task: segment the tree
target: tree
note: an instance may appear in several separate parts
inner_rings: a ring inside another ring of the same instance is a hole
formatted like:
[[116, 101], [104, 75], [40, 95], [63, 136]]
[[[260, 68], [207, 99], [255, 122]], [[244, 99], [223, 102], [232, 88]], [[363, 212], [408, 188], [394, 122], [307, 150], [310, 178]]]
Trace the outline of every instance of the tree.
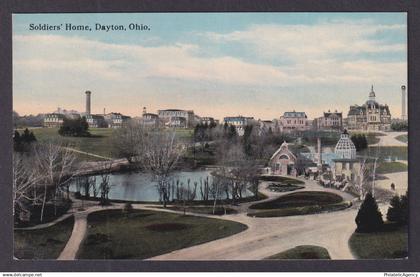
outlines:
[[174, 170], [177, 163], [182, 154], [185, 150], [185, 147], [177, 142], [176, 138], [176, 134], [174, 130], [169, 131], [167, 130], [154, 130], [142, 134], [140, 145], [137, 145], [136, 151], [136, 156], [141, 168], [152, 174], [157, 183], [157, 189], [164, 207], [166, 207], [167, 202], [169, 202], [171, 192], [170, 187], [171, 175]]
[[109, 193], [111, 189], [112, 185], [110, 181], [110, 176], [112, 169], [112, 161], [103, 161], [105, 162], [101, 162], [101, 169], [99, 174], [100, 176], [100, 182], [99, 186], [100, 196], [100, 204], [103, 205], [108, 205], [110, 204], [109, 197]]
[[406, 225], [408, 222], [408, 193], [407, 191], [406, 195], [401, 196], [394, 196], [390, 201], [390, 207], [388, 208], [387, 215], [387, 220], [390, 221], [397, 223], [399, 225]]
[[136, 163], [136, 157], [137, 153], [142, 151], [137, 147], [141, 146], [142, 140], [146, 132], [142, 125], [134, 122], [129, 122], [129, 123], [120, 128], [114, 131], [112, 138], [112, 144], [114, 148], [113, 150], [117, 156], [122, 157], [127, 159], [130, 164]]
[[351, 136], [351, 139], [354, 144], [356, 148], [356, 151], [360, 151], [367, 148], [368, 146], [368, 142], [366, 136], [367, 135], [361, 134], [355, 134]]
[[17, 130], [14, 132], [13, 139], [13, 145], [14, 151], [19, 152], [21, 152], [23, 149], [21, 137], [19, 132]]
[[44, 189], [42, 201], [42, 205], [40, 219], [41, 223], [43, 221], [45, 205], [49, 198], [49, 190], [53, 190], [54, 207], [55, 207], [58, 193], [62, 191], [63, 188], [77, 173], [75, 166], [76, 157], [74, 152], [69, 148], [67, 144], [60, 140], [52, 141], [44, 143], [39, 143], [34, 147], [35, 163], [37, 170], [42, 176], [41, 180], [44, 185]]
[[15, 152], [13, 156], [13, 214], [15, 217], [17, 207], [19, 210], [28, 212], [27, 208], [27, 204], [32, 204], [40, 200], [40, 196], [37, 192], [37, 187], [38, 183], [41, 178], [40, 174], [36, 171], [36, 167], [33, 166], [33, 160], [27, 157], [23, 157], [23, 154]]
[[31, 147], [32, 142], [33, 143], [37, 141], [36, 140], [35, 136], [32, 131], [30, 131], [26, 128], [21, 136], [17, 130], [15, 130], [13, 138], [14, 146], [14, 151], [19, 152], [29, 152]]
[[391, 129], [394, 131], [408, 131], [408, 121], [401, 121], [399, 122], [395, 122], [391, 123]]
[[88, 130], [89, 126], [87, 122], [85, 117], [73, 119], [67, 118], [66, 117], [63, 119], [63, 123], [58, 132], [61, 136], [70, 136], [77, 137], [90, 136], [90, 134]]
[[370, 232], [379, 231], [383, 225], [383, 221], [381, 212], [380, 212], [377, 204], [371, 193], [367, 193], [367, 194], [359, 210], [355, 220], [357, 227], [356, 232]]

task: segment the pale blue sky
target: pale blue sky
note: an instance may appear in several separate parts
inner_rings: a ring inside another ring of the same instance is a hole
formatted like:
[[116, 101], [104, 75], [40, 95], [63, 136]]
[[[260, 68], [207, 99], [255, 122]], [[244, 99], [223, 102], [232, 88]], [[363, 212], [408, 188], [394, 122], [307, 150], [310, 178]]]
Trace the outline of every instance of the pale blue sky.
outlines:
[[[93, 112], [100, 113], [105, 108], [109, 111], [116, 111], [135, 116], [141, 114], [141, 107], [146, 106], [151, 113], [162, 108], [177, 108], [192, 109], [199, 115], [220, 117], [240, 114], [265, 119], [273, 119], [290, 110], [306, 111], [310, 117], [320, 116], [327, 109], [337, 109], [346, 113], [350, 104], [363, 104], [373, 83], [379, 101], [389, 105], [394, 116], [400, 116], [400, 86], [407, 83], [406, 60], [406, 13], [165, 13], [123, 14], [113, 13], [109, 14], [14, 14], [13, 19], [14, 49], [14, 107], [21, 114], [50, 112], [58, 106], [69, 109], [83, 110], [83, 92], [90, 89], [93, 93], [92, 98]], [[146, 24], [151, 27], [151, 31], [29, 31], [30, 23], [57, 25], [69, 23], [95, 26], [95, 24], [120, 24], [127, 26], [131, 23]]]

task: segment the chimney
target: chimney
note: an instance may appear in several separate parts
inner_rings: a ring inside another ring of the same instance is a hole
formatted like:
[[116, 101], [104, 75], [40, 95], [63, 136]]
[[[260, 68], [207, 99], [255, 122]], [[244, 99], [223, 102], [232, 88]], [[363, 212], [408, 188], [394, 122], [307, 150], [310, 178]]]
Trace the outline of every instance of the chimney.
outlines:
[[406, 110], [406, 86], [404, 85], [401, 86], [402, 100], [402, 111], [401, 116], [402, 120], [406, 120], [407, 119]]
[[90, 115], [91, 113], [91, 91], [87, 91], [85, 92], [86, 96], [86, 109], [85, 111], [86, 115]]

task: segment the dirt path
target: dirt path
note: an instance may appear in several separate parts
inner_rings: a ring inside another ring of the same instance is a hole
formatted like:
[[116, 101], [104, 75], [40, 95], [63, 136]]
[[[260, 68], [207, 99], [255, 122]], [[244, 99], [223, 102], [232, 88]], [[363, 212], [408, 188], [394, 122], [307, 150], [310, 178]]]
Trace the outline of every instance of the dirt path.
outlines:
[[407, 132], [383, 132], [384, 136], [378, 136], [379, 140], [379, 142], [375, 144], [369, 145], [372, 146], [406, 146], [409, 144], [400, 141], [396, 139], [395, 138], [400, 135], [407, 134]]
[[78, 153], [94, 157], [106, 160], [113, 160], [112, 158], [99, 155], [83, 151], [78, 150], [74, 148], [68, 147], [65, 148], [76, 153]]
[[90, 213], [103, 210], [114, 209], [121, 209], [123, 206], [123, 204], [115, 204], [112, 206], [103, 206], [105, 207], [99, 206], [91, 207], [83, 211], [79, 211], [74, 214], [75, 220], [73, 228], [72, 233], [65, 247], [58, 257], [58, 260], [72, 260], [76, 259], [77, 253], [86, 235], [87, 231], [87, 217]]

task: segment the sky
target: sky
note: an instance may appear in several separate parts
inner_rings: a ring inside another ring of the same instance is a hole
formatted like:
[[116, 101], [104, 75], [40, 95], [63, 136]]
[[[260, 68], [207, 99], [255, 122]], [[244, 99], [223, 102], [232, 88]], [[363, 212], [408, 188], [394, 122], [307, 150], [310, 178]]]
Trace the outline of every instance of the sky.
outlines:
[[[13, 14], [13, 84], [14, 108], [20, 115], [52, 112], [59, 107], [83, 112], [85, 108], [85, 90], [92, 91], [92, 113], [119, 112], [132, 116], [140, 116], [144, 107], [150, 112], [171, 108], [194, 110], [199, 116], [211, 116], [221, 120], [224, 116], [243, 115], [265, 120], [277, 118], [287, 111], [305, 111], [310, 118], [320, 117], [324, 111], [342, 111], [346, 117], [350, 104], [364, 104], [373, 85], [378, 103], [389, 105], [393, 117], [401, 117], [401, 85], [407, 85], [407, 36], [406, 13], [121, 13], [99, 14], [88, 13], [84, 14]], [[121, 25], [126, 29], [110, 31], [96, 30], [97, 25]], [[61, 30], [31, 30], [30, 25], [40, 25], [58, 26]], [[89, 26], [87, 30], [65, 30], [66, 24]], [[129, 30], [130, 24], [147, 25], [148, 30]]]

